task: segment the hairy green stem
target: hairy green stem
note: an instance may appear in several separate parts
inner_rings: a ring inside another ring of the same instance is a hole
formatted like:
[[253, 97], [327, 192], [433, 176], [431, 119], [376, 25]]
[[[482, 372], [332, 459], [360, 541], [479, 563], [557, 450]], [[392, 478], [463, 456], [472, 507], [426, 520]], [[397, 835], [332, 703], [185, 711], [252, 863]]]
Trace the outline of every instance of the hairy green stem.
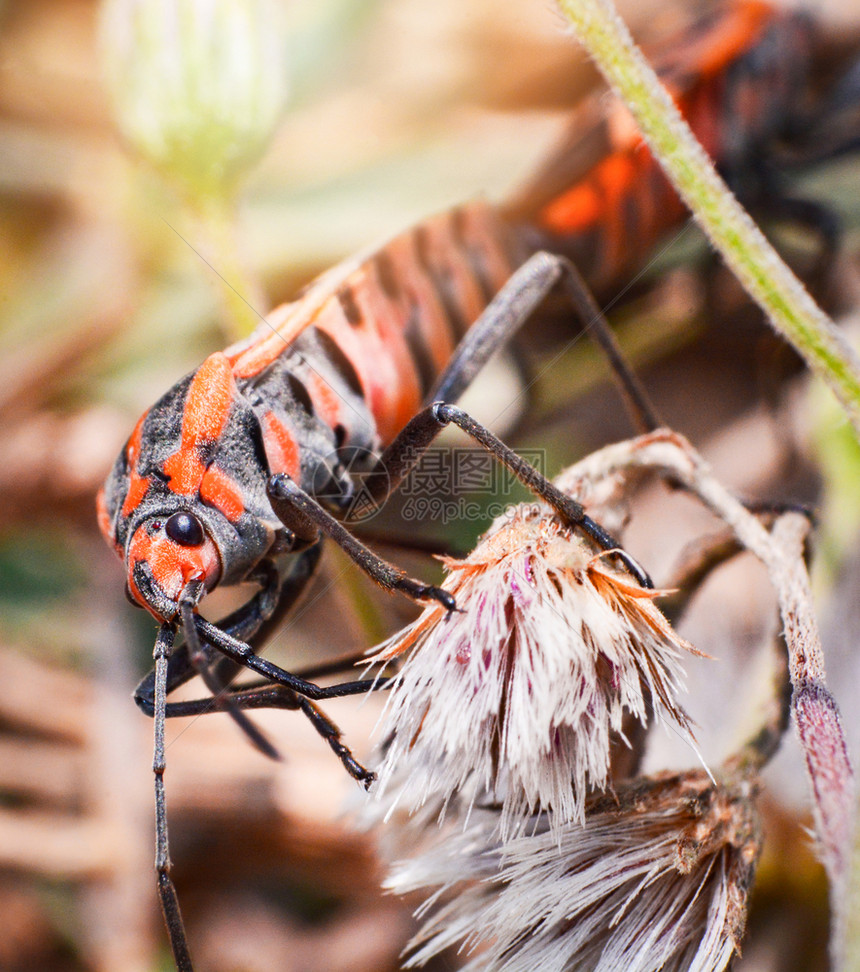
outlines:
[[712, 242], [754, 300], [762, 308], [775, 328], [796, 347], [809, 365], [828, 384], [845, 409], [857, 435], [860, 439], [860, 361], [800, 282], [775, 251], [726, 186], [657, 77], [636, 46], [610, 0], [559, 0], [559, 5], [604, 76], [632, 112], [650, 148]]

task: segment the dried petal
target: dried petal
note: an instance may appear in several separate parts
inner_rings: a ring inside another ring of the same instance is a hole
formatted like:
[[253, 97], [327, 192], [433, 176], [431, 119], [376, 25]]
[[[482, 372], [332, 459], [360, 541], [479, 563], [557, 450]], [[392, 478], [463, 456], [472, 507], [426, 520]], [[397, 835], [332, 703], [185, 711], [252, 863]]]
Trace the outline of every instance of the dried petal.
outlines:
[[401, 893], [427, 887], [437, 889], [419, 912], [429, 916], [410, 947], [408, 966], [419, 966], [442, 950], [458, 943], [476, 953], [466, 967], [467, 972], [493, 969], [514, 972], [587, 970], [591, 972], [720, 972], [736, 951], [744, 930], [747, 896], [760, 843], [750, 783], [715, 785], [702, 771], [638, 782], [620, 788], [617, 800], [602, 798], [590, 800], [585, 826], [567, 825], [554, 835], [545, 816], [533, 822], [533, 832], [502, 845], [492, 840], [498, 824], [492, 811], [476, 811], [469, 829], [445, 839], [416, 859], [398, 864], [388, 886]]
[[625, 712], [646, 724], [652, 714], [691, 740], [688, 718], [676, 700], [682, 682], [681, 655], [694, 649], [675, 633], [652, 601], [657, 592], [640, 587], [545, 509], [522, 505], [511, 517], [498, 521], [471, 555], [462, 561], [446, 560], [449, 573], [443, 586], [454, 594], [460, 612], [447, 618], [442, 607], [430, 606], [410, 627], [382, 646], [373, 661], [383, 661], [412, 649], [391, 693], [382, 730], [388, 746], [380, 777], [383, 791], [396, 773], [405, 786], [395, 798], [412, 811], [429, 800], [443, 803], [466, 788], [472, 800], [485, 793], [502, 802], [501, 832], [512, 833], [537, 808], [548, 812], [553, 826], [582, 820], [586, 795], [609, 782], [611, 734], [621, 732]]

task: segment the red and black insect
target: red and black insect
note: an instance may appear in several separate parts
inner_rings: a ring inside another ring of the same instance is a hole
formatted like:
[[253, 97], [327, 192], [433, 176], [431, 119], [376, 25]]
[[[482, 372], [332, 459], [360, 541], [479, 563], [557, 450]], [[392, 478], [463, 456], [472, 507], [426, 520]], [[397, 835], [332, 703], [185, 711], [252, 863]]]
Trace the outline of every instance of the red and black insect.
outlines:
[[[298, 596], [317, 566], [320, 539], [330, 536], [383, 588], [456, 608], [449, 593], [409, 577], [371, 552], [341, 522], [356, 500], [352, 470], [363, 463], [365, 498], [378, 503], [397, 485], [443, 427], [456, 424], [509, 468], [571, 523], [618, 557], [642, 585], [651, 584], [645, 571], [583, 510], [454, 404], [495, 350], [531, 317], [551, 290], [560, 288], [585, 327], [613, 350], [598, 310], [569, 259], [578, 263], [591, 286], [604, 293], [644, 260], [658, 235], [683, 218], [683, 208], [651, 157], [628, 127], [609, 118], [573, 135], [514, 202], [500, 209], [476, 201], [427, 220], [376, 250], [346, 261], [314, 281], [298, 299], [273, 311], [249, 340], [213, 355], [166, 393], [139, 421], [98, 498], [101, 530], [126, 565], [128, 597], [161, 622], [153, 671], [137, 686], [136, 702], [156, 720], [157, 871], [160, 892], [178, 968], [192, 968], [169, 870], [163, 786], [165, 718], [225, 708], [264, 752], [276, 753], [245, 713], [252, 708], [277, 707], [303, 710], [355, 778], [368, 784], [373, 775], [357, 763], [316, 701], [370, 690], [368, 680], [321, 687], [262, 658], [255, 652]], [[658, 51], [660, 67], [699, 137], [728, 174], [747, 172], [750, 159], [789, 134], [788, 120], [805, 93], [804, 65], [810, 34], [807, 20], [752, 0], [718, 4]], [[213, 587], [253, 581], [260, 589], [247, 603], [215, 625], [196, 613], [200, 601]], [[166, 696], [198, 673], [214, 698], [175, 703]], [[229, 681], [241, 666], [261, 677], [259, 684], [229, 692]], [[649, 425], [655, 423], [633, 379], [621, 366], [625, 382]], [[297, 554], [289, 573], [279, 565], [286, 554]], [[178, 626], [184, 643], [173, 646]]]

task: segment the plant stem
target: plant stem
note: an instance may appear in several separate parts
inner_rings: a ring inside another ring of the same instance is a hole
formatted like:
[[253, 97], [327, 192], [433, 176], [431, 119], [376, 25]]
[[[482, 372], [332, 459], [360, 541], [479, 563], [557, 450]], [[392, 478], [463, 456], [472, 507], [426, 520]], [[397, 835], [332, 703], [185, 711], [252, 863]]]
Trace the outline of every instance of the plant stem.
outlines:
[[248, 337], [260, 323], [267, 305], [262, 287], [257, 279], [249, 272], [238, 248], [235, 209], [231, 199], [214, 196], [210, 198], [189, 200], [190, 210], [198, 228], [198, 236], [204, 249], [201, 255], [217, 279], [213, 280], [221, 300], [223, 330], [228, 341], [235, 341]]
[[860, 439], [860, 361], [833, 325], [730, 192], [654, 72], [636, 46], [610, 0], [559, 0], [559, 5], [604, 76], [628, 106], [654, 154], [708, 236], [753, 299], [758, 303], [777, 331], [792, 343], [809, 365], [827, 383], [841, 403]]

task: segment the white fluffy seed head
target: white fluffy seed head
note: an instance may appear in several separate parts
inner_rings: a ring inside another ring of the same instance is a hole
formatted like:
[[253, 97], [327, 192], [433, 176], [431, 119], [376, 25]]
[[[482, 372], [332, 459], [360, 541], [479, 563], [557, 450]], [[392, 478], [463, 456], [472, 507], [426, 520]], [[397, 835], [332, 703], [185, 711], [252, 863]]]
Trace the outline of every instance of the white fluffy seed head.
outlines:
[[446, 948], [459, 945], [472, 956], [466, 972], [530, 972], [536, 968], [544, 972], [617, 972], [720, 972], [727, 967], [743, 936], [747, 897], [761, 841], [751, 788], [747, 783], [714, 784], [703, 771], [677, 776], [640, 780], [619, 788], [616, 798], [591, 799], [584, 827], [569, 823], [553, 835], [544, 816], [533, 822], [531, 833], [504, 844], [493, 839], [497, 831], [496, 813], [476, 810], [468, 827], [395, 867], [387, 885], [401, 894], [421, 889], [434, 892], [419, 911], [424, 925], [409, 947], [408, 967], [419, 966]]
[[516, 833], [535, 810], [547, 811], [552, 828], [583, 819], [586, 796], [610, 782], [611, 737], [621, 733], [625, 712], [645, 724], [653, 715], [689, 738], [689, 719], [675, 699], [682, 686], [681, 655], [694, 649], [678, 636], [652, 602], [657, 592], [643, 588], [542, 507], [521, 506], [512, 516], [498, 520], [466, 560], [445, 560], [448, 574], [443, 586], [455, 596], [458, 612], [447, 617], [442, 606], [429, 606], [413, 624], [381, 646], [371, 661], [382, 662], [412, 650], [391, 692], [381, 730], [387, 748], [380, 772], [380, 788], [387, 800], [410, 811], [428, 803], [444, 807], [451, 798], [500, 801], [502, 834]]

